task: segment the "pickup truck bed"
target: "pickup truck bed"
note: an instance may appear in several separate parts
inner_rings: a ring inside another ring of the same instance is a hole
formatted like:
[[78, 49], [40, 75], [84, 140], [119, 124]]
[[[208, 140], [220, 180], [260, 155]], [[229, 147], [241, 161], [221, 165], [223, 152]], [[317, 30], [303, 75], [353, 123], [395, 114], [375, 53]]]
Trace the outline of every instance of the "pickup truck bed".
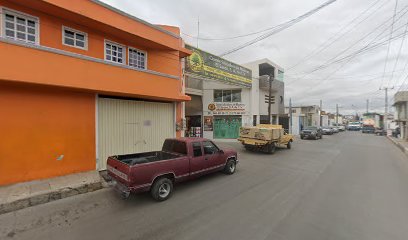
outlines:
[[134, 154], [128, 154], [115, 156], [111, 157], [121, 162], [131, 166], [144, 163], [154, 162], [163, 160], [167, 160], [177, 158], [182, 156], [184, 155], [160, 151], [155, 151], [151, 152], [147, 152]]
[[208, 139], [200, 138], [179, 138], [175, 139], [166, 139], [162, 147], [162, 151], [158, 151], [112, 156], [107, 158], [107, 170], [109, 175], [116, 182], [115, 189], [124, 197], [128, 197], [131, 192], [135, 193], [139, 192], [150, 191], [153, 198], [158, 201], [163, 201], [170, 197], [173, 188], [173, 184], [180, 182], [194, 179], [203, 175], [218, 171], [222, 171], [227, 174], [233, 174], [238, 160], [236, 151], [231, 149], [220, 149]]

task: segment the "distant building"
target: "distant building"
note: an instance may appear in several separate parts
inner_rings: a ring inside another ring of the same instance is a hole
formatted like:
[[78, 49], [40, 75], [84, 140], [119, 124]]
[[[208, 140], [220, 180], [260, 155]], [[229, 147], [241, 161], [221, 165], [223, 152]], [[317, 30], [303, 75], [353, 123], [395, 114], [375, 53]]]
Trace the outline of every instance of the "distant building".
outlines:
[[343, 116], [344, 115], [338, 115], [329, 113], [328, 115], [329, 119], [328, 122], [328, 126], [336, 126], [338, 124], [343, 124], [344, 119]]
[[[291, 133], [296, 135], [300, 134], [300, 132], [304, 127], [309, 126], [320, 126], [321, 121], [320, 117], [321, 111], [319, 106], [315, 105], [311, 105], [309, 106], [295, 106], [291, 108], [292, 112], [292, 126]], [[285, 110], [286, 114], [290, 115], [289, 111], [289, 107], [286, 107]]]

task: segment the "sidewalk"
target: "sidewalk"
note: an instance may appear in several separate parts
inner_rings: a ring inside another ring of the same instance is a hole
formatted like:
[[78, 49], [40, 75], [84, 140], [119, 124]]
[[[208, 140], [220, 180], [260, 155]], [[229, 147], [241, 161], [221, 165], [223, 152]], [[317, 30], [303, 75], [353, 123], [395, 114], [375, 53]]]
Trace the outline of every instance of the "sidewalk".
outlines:
[[64, 176], [41, 180], [14, 184], [0, 187], [0, 214], [9, 212], [28, 207], [37, 205], [83, 193], [91, 192], [102, 188], [102, 179], [97, 171], [91, 171], [89, 172], [78, 173]]
[[399, 148], [400, 148], [403, 153], [405, 153], [408, 157], [408, 142], [401, 139], [396, 138], [388, 136], [386, 137]]

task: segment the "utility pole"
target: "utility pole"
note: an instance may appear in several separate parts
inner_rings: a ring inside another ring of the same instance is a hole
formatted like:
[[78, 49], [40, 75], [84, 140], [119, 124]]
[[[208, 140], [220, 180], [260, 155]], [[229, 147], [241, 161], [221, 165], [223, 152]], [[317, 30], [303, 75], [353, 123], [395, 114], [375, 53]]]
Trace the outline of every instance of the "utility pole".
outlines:
[[[268, 76], [269, 84], [269, 89], [268, 106], [268, 114], [269, 124], [272, 124], [272, 115], [271, 111], [272, 97], [272, 83], [274, 79], [274, 74], [275, 73], [273, 73]], [[273, 71], [274, 72], [274, 68]]]
[[320, 100], [320, 112], [319, 116], [320, 126], [322, 126], [322, 100]]
[[289, 102], [289, 133], [292, 134], [292, 102], [290, 97]]
[[383, 87], [385, 88], [380, 88], [380, 90], [384, 90], [385, 92], [385, 105], [384, 120], [383, 119], [384, 123], [384, 128], [385, 132], [387, 132], [388, 124], [388, 90], [394, 89], [394, 87], [391, 88], [387, 87]]
[[370, 112], [369, 111], [369, 99], [367, 99], [366, 102], [366, 113]]
[[338, 104], [336, 104], [336, 126], [338, 126], [338, 121], [339, 109], [338, 111], [339, 107], [338, 109]]

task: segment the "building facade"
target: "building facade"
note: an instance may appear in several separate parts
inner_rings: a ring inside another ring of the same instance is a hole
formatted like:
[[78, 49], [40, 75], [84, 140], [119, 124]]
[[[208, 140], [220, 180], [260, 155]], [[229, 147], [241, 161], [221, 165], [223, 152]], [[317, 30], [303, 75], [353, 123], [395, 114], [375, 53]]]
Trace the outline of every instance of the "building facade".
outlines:
[[408, 91], [398, 91], [394, 96], [394, 102], [393, 106], [394, 106], [396, 111], [395, 112], [394, 120], [397, 124], [400, 129], [400, 138], [405, 139], [403, 140], [408, 140], [408, 129], [407, 125], [408, 117]]
[[182, 102], [191, 100], [184, 92], [182, 80], [182, 59], [192, 53], [184, 45], [178, 28], [169, 26], [156, 26], [129, 15], [98, 1], [76, 1], [74, 5], [70, 0], [40, 0], [34, 1], [0, 0], [0, 51], [3, 56], [0, 60], [0, 113], [2, 117], [0, 129], [3, 135], [0, 145], [0, 185], [51, 177], [84, 171], [106, 169], [106, 156], [142, 151], [159, 150], [165, 137], [180, 136], [182, 127]]
[[187, 121], [187, 127], [186, 136], [197, 137], [201, 136], [206, 138], [219, 140], [234, 141], [239, 137], [239, 128], [243, 126], [253, 126], [260, 123], [268, 123], [268, 106], [267, 99], [269, 92], [269, 83], [265, 77], [270, 76], [275, 77], [272, 86], [272, 105], [271, 118], [275, 124], [279, 124], [279, 116], [284, 115], [284, 94], [283, 69], [267, 59], [261, 60], [246, 64], [240, 65], [218, 57], [212, 54], [196, 48], [189, 46], [187, 47], [194, 52], [187, 60], [185, 73], [186, 83], [186, 93], [192, 97], [192, 101], [185, 103], [185, 113]]
[[250, 69], [244, 67], [204, 51], [190, 46], [186, 46], [193, 52], [186, 62], [185, 74], [186, 82], [186, 93], [192, 97], [192, 101], [185, 104], [185, 112], [187, 124], [186, 136], [195, 137], [203, 137], [211, 139], [225, 140], [238, 138], [239, 134], [239, 127], [252, 124], [252, 118], [250, 114], [250, 98], [252, 82], [252, 74]]
[[[315, 105], [312, 105], [308, 106], [295, 106], [291, 107], [292, 112], [291, 114], [292, 118], [291, 122], [291, 127], [290, 131], [292, 134], [299, 135], [301, 131], [304, 127], [311, 126], [317, 126], [317, 127], [321, 126], [321, 111], [319, 106]], [[290, 107], [285, 107], [286, 114], [290, 115], [290, 111], [289, 113]], [[327, 122], [330, 122], [329, 117], [327, 117]]]
[[[252, 70], [251, 71], [253, 80], [250, 95], [250, 114], [252, 117], [252, 125], [269, 123], [269, 119], [271, 119], [272, 124], [280, 124], [287, 125], [288, 121], [287, 115], [285, 114], [284, 99], [284, 69], [275, 63], [268, 59], [263, 59], [251, 62], [242, 65]], [[271, 116], [268, 115], [269, 87], [271, 81]], [[287, 121], [279, 121], [280, 118], [283, 118]]]

